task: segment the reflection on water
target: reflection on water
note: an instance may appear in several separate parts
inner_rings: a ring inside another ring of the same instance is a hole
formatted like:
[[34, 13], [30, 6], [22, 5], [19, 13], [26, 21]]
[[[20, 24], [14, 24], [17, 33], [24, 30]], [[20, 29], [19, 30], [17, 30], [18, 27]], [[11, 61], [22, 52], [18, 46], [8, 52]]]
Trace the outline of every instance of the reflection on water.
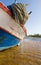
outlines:
[[34, 41], [26, 39], [25, 39], [21, 42], [20, 46], [16, 46], [7, 50], [0, 52], [0, 65], [41, 65], [41, 42], [39, 41]]
[[24, 39], [36, 41], [41, 41], [41, 38], [31, 37], [27, 37]]

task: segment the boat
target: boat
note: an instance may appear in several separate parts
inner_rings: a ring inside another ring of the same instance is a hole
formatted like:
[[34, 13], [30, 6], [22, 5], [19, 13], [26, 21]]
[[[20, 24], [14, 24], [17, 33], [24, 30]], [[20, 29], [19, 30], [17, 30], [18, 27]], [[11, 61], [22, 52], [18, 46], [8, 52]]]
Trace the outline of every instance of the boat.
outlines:
[[11, 12], [1, 1], [0, 3], [0, 51], [13, 47], [19, 44], [22, 39], [26, 36], [26, 28], [23, 26], [18, 24], [13, 17]]

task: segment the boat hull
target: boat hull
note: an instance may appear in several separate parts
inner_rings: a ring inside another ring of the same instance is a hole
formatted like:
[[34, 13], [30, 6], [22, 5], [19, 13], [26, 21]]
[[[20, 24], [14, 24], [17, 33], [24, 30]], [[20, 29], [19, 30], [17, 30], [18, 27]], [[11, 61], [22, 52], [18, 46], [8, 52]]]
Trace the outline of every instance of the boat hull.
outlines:
[[23, 26], [20, 25], [20, 23], [16, 22], [12, 15], [11, 11], [1, 3], [0, 4], [0, 50], [4, 50], [5, 49], [10, 48], [19, 44], [20, 42], [26, 35], [25, 31]]
[[10, 34], [2, 29], [0, 29], [0, 50], [3, 50], [14, 46], [18, 45], [18, 44], [20, 41], [20, 39]]

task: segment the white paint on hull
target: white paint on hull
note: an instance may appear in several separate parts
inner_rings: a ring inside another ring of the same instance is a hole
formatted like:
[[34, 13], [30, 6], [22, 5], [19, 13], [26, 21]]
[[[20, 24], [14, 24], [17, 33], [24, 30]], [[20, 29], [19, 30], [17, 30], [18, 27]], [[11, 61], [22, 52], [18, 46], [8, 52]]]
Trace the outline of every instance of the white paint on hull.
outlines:
[[15, 20], [2, 9], [0, 7], [0, 27], [4, 28], [5, 29], [14, 35], [22, 39], [24, 38], [25, 34], [25, 33], [22, 28], [19, 24], [15, 22]]

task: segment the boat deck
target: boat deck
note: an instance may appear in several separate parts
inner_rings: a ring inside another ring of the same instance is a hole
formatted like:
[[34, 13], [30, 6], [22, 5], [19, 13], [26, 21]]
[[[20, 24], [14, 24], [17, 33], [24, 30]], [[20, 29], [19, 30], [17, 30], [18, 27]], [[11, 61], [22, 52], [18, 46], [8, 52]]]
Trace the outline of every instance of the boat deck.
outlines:
[[16, 46], [12, 48], [2, 51], [0, 51], [0, 65], [41, 65], [41, 42], [31, 41], [27, 40], [29, 41], [25, 40], [23, 41], [22, 42], [20, 46]]

